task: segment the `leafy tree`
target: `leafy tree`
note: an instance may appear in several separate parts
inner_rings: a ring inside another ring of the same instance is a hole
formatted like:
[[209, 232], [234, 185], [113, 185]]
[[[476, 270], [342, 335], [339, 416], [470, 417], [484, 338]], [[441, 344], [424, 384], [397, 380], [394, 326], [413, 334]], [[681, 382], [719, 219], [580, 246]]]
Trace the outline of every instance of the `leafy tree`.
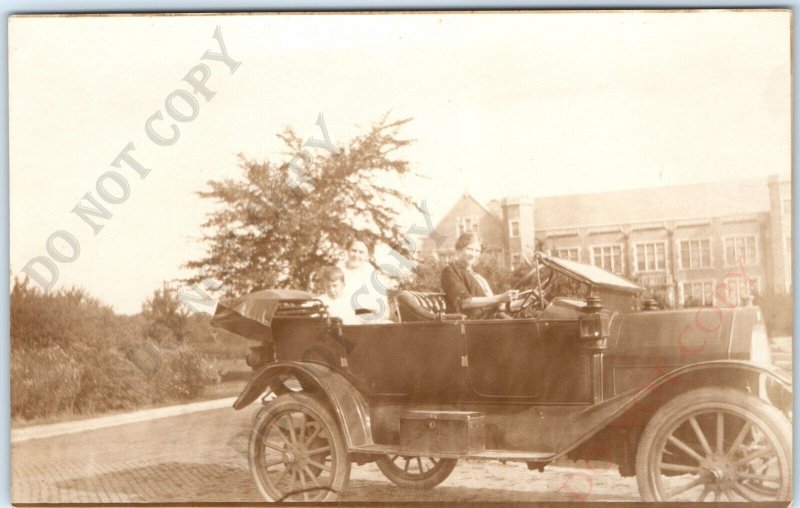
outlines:
[[409, 277], [404, 278], [401, 282], [399, 289], [404, 290], [410, 290], [430, 292], [441, 292], [441, 274], [446, 265], [438, 259], [424, 259], [414, 265], [413, 269]]
[[226, 294], [240, 294], [270, 287], [309, 288], [312, 274], [321, 267], [335, 262], [339, 253], [350, 237], [355, 236], [373, 243], [383, 242], [405, 256], [410, 257], [401, 229], [396, 220], [399, 207], [421, 209], [408, 196], [390, 185], [379, 182], [378, 177], [395, 177], [410, 173], [408, 162], [396, 157], [396, 152], [411, 141], [399, 138], [399, 131], [410, 119], [391, 121], [385, 115], [365, 133], [332, 151], [317, 150], [315, 154], [303, 148], [303, 141], [290, 127], [277, 136], [289, 147], [283, 162], [249, 160], [240, 154], [239, 161], [243, 174], [242, 178], [208, 182], [209, 190], [198, 192], [201, 197], [215, 200], [221, 205], [204, 223], [205, 233], [202, 239], [208, 246], [206, 258], [188, 262], [186, 266], [203, 274], [189, 278], [188, 283], [212, 278], [224, 284]]
[[188, 313], [183, 306], [175, 291], [170, 289], [165, 282], [161, 288], [154, 291], [153, 295], [142, 304], [141, 314], [146, 318], [148, 322], [152, 322], [162, 319], [169, 319], [174, 321], [181, 326], [185, 326], [188, 318]]

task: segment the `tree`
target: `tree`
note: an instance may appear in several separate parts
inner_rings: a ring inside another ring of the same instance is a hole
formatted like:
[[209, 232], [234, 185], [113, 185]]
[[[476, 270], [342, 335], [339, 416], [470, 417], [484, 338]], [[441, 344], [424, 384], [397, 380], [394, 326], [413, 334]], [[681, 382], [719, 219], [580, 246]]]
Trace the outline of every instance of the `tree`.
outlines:
[[152, 296], [144, 302], [141, 307], [141, 314], [151, 323], [160, 319], [169, 319], [174, 320], [180, 326], [185, 326], [188, 318], [188, 312], [183, 308], [182, 304], [175, 291], [169, 288], [167, 283], [163, 283], [162, 287], [154, 291]]
[[345, 146], [326, 152], [318, 149], [316, 156], [303, 147], [303, 141], [290, 127], [277, 136], [288, 146], [287, 162], [254, 161], [238, 155], [244, 178], [208, 182], [209, 190], [198, 192], [201, 197], [215, 200], [221, 205], [203, 225], [205, 233], [202, 239], [208, 246], [206, 258], [188, 262], [187, 268], [198, 269], [201, 274], [187, 280], [191, 283], [210, 278], [223, 283], [226, 295], [239, 294], [272, 287], [309, 288], [312, 274], [322, 266], [334, 263], [349, 238], [354, 236], [372, 243], [383, 243], [410, 258], [406, 241], [396, 220], [399, 207], [421, 209], [409, 197], [386, 183], [378, 183], [378, 177], [402, 176], [410, 172], [408, 162], [393, 156], [411, 141], [399, 138], [399, 129], [411, 119], [392, 121], [385, 115], [365, 133], [354, 138]]

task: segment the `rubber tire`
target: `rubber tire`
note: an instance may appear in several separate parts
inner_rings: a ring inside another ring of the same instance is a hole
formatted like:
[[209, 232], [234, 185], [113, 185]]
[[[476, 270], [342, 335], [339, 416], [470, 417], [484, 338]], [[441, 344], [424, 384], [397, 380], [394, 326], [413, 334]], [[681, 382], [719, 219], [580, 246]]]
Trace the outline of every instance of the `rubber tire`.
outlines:
[[418, 490], [425, 490], [430, 489], [438, 485], [447, 479], [457, 465], [458, 459], [450, 459], [442, 458], [438, 464], [432, 470], [427, 472], [422, 475], [416, 475], [405, 473], [398, 468], [390, 461], [389, 456], [383, 456], [374, 462], [384, 475], [392, 482], [399, 487]]
[[726, 387], [707, 387], [694, 390], [675, 397], [662, 406], [651, 418], [645, 428], [638, 445], [636, 460], [637, 483], [642, 500], [646, 502], [661, 502], [654, 486], [650, 483], [649, 456], [651, 449], [660, 438], [662, 433], [672, 428], [673, 424], [699, 409], [712, 409], [734, 406], [747, 413], [750, 418], [771, 431], [777, 439], [777, 453], [783, 455], [789, 475], [788, 482], [789, 490], [781, 501], [791, 499], [792, 449], [791, 442], [792, 430], [791, 425], [783, 414], [775, 407], [755, 396], [737, 389]]
[[311, 415], [315, 419], [323, 424], [331, 438], [331, 461], [335, 463], [335, 473], [331, 486], [331, 490], [324, 497], [312, 502], [330, 502], [335, 501], [346, 492], [349, 480], [351, 463], [348, 456], [346, 444], [339, 428], [338, 421], [327, 406], [314, 397], [301, 392], [280, 395], [259, 410], [255, 425], [251, 433], [248, 449], [248, 460], [251, 473], [260, 493], [267, 501], [274, 502], [280, 500], [274, 498], [266, 489], [256, 469], [256, 449], [260, 430], [278, 415], [288, 410], [301, 411]]

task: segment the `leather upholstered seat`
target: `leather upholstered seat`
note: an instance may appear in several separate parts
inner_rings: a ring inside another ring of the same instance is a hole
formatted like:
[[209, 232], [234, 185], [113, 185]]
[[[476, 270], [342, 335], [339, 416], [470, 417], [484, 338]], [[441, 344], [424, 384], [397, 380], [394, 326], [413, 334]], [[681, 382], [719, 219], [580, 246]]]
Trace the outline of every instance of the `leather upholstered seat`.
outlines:
[[396, 294], [396, 299], [400, 320], [405, 322], [455, 320], [464, 318], [463, 314], [446, 314], [446, 306], [443, 293], [438, 293], [414, 291], [402, 291]]

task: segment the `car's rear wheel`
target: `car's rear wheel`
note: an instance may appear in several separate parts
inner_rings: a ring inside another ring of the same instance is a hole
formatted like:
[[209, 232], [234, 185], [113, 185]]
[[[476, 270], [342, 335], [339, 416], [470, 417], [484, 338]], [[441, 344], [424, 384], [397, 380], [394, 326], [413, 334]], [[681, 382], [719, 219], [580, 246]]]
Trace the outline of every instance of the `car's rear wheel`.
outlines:
[[382, 457], [376, 461], [376, 465], [389, 480], [401, 487], [415, 489], [430, 489], [444, 481], [453, 471], [457, 463], [457, 459], [453, 459], [413, 456], [388, 455]]
[[689, 501], [734, 501], [743, 502], [777, 500], [783, 501], [791, 498], [791, 425], [779, 410], [753, 395], [735, 389], [722, 387], [710, 387], [690, 391], [671, 400], [655, 413], [645, 428], [638, 448], [636, 464], [638, 486], [642, 497], [646, 501], [684, 502]]
[[350, 466], [345, 443], [337, 422], [328, 408], [316, 399], [303, 393], [293, 393], [279, 396], [260, 411], [251, 435], [248, 457], [251, 471], [260, 492], [265, 499], [278, 502], [334, 501], [345, 491], [350, 473]]

